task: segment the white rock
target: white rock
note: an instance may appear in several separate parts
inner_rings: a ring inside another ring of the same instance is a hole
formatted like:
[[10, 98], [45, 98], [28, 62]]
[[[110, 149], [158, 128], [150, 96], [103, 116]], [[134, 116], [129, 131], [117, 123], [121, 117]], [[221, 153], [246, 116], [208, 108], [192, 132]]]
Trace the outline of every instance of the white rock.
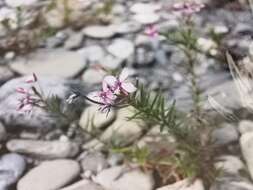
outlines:
[[83, 128], [89, 131], [95, 130], [108, 127], [115, 119], [116, 117], [116, 112], [113, 110], [112, 109], [108, 115], [100, 112], [98, 109], [97, 105], [93, 106], [91, 106], [87, 108], [85, 108], [84, 112], [83, 112], [79, 122], [79, 125]]
[[76, 161], [70, 160], [55, 160], [53, 161], [47, 161], [42, 163], [38, 166], [29, 171], [25, 176], [21, 178], [17, 185], [17, 190], [53, 190], [58, 189], [68, 184], [79, 175], [80, 171], [80, 167]]
[[124, 60], [111, 55], [107, 55], [101, 62], [101, 65], [105, 68], [110, 70], [114, 70], [118, 68], [121, 68], [119, 67], [123, 64]]
[[161, 9], [161, 5], [157, 3], [137, 3], [133, 5], [130, 9], [131, 12], [138, 14], [142, 14], [153, 13]]
[[134, 45], [131, 41], [123, 39], [119, 39], [115, 40], [110, 46], [109, 45], [107, 49], [109, 53], [110, 53], [116, 57], [122, 59], [127, 59], [132, 55], [134, 54]]
[[21, 155], [15, 154], [4, 154], [0, 159], [0, 171], [2, 171], [0, 174], [0, 189], [2, 190], [9, 189], [8, 186], [15, 183], [21, 176], [26, 168], [26, 161]]
[[3, 27], [2, 22], [7, 20], [10, 28], [12, 29], [16, 29], [18, 26], [17, 21], [18, 23], [17, 16], [17, 11], [16, 13], [15, 9], [8, 8], [6, 7], [2, 7], [4, 8], [0, 8], [0, 18], [1, 26], [3, 34], [5, 33], [4, 29], [4, 25]]
[[8, 6], [16, 8], [19, 7], [33, 6], [37, 4], [40, 0], [5, 0], [5, 1]]
[[202, 51], [207, 52], [211, 50], [211, 49], [215, 49], [217, 48], [217, 44], [212, 40], [207, 38], [198, 38], [197, 43], [198, 46]]
[[80, 181], [75, 183], [67, 187], [60, 189], [61, 190], [104, 190], [104, 188], [103, 188], [99, 185], [87, 180], [82, 180]]
[[226, 34], [229, 32], [229, 28], [223, 25], [218, 26], [220, 25], [214, 27], [214, 33], [219, 35]]
[[120, 34], [126, 34], [133, 33], [137, 32], [141, 30], [142, 26], [140, 23], [132, 21], [127, 21], [129, 22], [124, 22], [118, 25], [117, 24], [116, 32]]
[[149, 13], [151, 14], [137, 14], [133, 16], [133, 19], [138, 22], [142, 24], [148, 25], [149, 24], [153, 24], [159, 21], [160, 17], [158, 14], [154, 13]]
[[104, 58], [106, 54], [104, 50], [101, 46], [95, 45], [91, 45], [93, 46], [88, 46], [83, 48], [79, 50], [78, 49], [78, 53], [79, 53], [85, 57], [89, 62], [94, 63], [98, 63], [102, 62], [102, 61]]
[[90, 171], [95, 174], [108, 167], [108, 163], [105, 157], [102, 153], [94, 151], [90, 152], [84, 152], [83, 155], [79, 156], [81, 157], [80, 162], [83, 170], [86, 171]]
[[85, 28], [84, 29], [83, 31], [84, 35], [85, 35], [92, 38], [103, 39], [110, 38], [114, 36], [116, 32], [116, 27], [113, 25], [105, 26], [95, 25], [93, 26], [89, 26]]
[[245, 169], [243, 162], [238, 158], [239, 157], [228, 155], [224, 155], [226, 156], [222, 156], [218, 158], [219, 162], [216, 163], [215, 166], [216, 167], [219, 169], [221, 169], [225, 172], [231, 174], [240, 174], [240, 172], [244, 169]]
[[110, 141], [114, 140], [118, 141], [121, 145], [128, 144], [132, 142], [133, 142], [140, 137], [146, 124], [142, 121], [138, 120], [131, 120], [129, 121], [126, 119], [135, 113], [129, 108], [124, 108], [120, 110], [119, 110], [117, 115], [117, 119], [108, 127], [102, 135], [101, 138], [102, 140], [110, 142]]
[[212, 137], [215, 143], [218, 144], [222, 145], [231, 143], [236, 142], [239, 138], [239, 134], [237, 130], [233, 125], [224, 123], [222, 127], [214, 130], [212, 134]]
[[154, 180], [151, 173], [145, 173], [138, 169], [133, 169], [125, 168], [121, 166], [117, 166], [119, 167], [114, 167], [107, 169], [106, 169], [101, 172], [95, 177], [95, 181], [99, 184], [107, 189], [114, 190], [153, 190], [154, 184]]
[[11, 51], [9, 52], [7, 52], [4, 57], [5, 59], [5, 60], [9, 61], [14, 59], [15, 57], [15, 52]]
[[246, 133], [241, 136], [240, 140], [240, 144], [242, 152], [244, 159], [245, 160], [248, 167], [249, 171], [250, 174], [252, 179], [253, 179], [253, 148], [252, 150], [253, 144], [253, 132], [248, 132], [250, 133]]
[[90, 68], [86, 70], [82, 76], [82, 80], [83, 80], [85, 84], [92, 85], [94, 85], [102, 83], [103, 80], [107, 73], [103, 70], [94, 68]]
[[56, 76], [68, 78], [73, 77], [83, 70], [86, 65], [86, 62], [81, 54], [74, 52], [62, 50], [49, 50], [41, 51], [41, 50], [31, 54], [28, 59], [22, 58], [18, 59], [11, 64], [10, 65], [11, 68], [18, 73], [22, 74], [22, 75], [35, 73], [39, 75], [54, 76]]
[[[19, 100], [23, 95], [16, 92], [17, 87], [30, 88], [32, 84], [26, 84], [27, 76], [10, 80], [0, 87], [0, 119], [9, 127], [23, 127], [21, 126], [36, 128], [41, 128], [60, 127], [66, 125], [68, 122], [64, 119], [60, 117], [55, 117], [55, 115], [47, 112], [39, 107], [34, 107], [32, 111], [29, 115], [21, 112], [17, 111], [17, 105], [19, 104]], [[40, 87], [36, 85], [38, 89], [42, 89], [45, 96], [46, 97], [52, 96], [52, 93], [57, 96], [61, 99], [63, 104], [73, 89], [77, 89], [84, 94], [84, 88], [79, 82], [70, 80], [66, 80], [55, 77], [44, 77], [37, 75]], [[64, 107], [65, 111], [70, 117], [74, 117], [78, 115], [83, 109], [82, 105], [82, 101], [77, 100], [70, 105], [65, 103]]]
[[156, 189], [157, 190], [204, 190], [204, 188], [203, 184], [201, 180], [197, 180], [192, 183], [187, 179], [180, 181], [175, 183], [171, 185], [166, 186]]
[[26, 140], [11, 140], [7, 142], [7, 147], [9, 151], [14, 152], [27, 154], [35, 156], [42, 158], [52, 159], [59, 158], [66, 158], [75, 156], [78, 153], [79, 149], [78, 145], [74, 143], [69, 142], [51, 141], [46, 141]]
[[83, 34], [81, 33], [74, 33], [76, 34], [71, 34], [69, 38], [67, 40], [64, 45], [65, 48], [70, 50], [73, 49], [79, 48], [82, 44], [83, 40]]
[[241, 122], [240, 120], [239, 126], [239, 130], [241, 134], [244, 134], [249, 132], [253, 132], [253, 121], [247, 120], [242, 120]]

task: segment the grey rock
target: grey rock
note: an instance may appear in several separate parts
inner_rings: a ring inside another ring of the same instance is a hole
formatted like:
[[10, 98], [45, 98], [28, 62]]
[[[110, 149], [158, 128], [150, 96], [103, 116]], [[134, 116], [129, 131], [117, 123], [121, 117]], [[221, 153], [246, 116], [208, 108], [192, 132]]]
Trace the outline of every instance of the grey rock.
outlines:
[[239, 177], [232, 176], [232, 177], [227, 176], [229, 177], [224, 176], [226, 177], [221, 177], [217, 179], [210, 189], [211, 190], [252, 190], [253, 188], [253, 184], [251, 183], [247, 180], [243, 178]]
[[85, 36], [98, 39], [103, 39], [110, 38], [114, 36], [116, 32], [116, 27], [113, 25], [105, 26], [95, 25], [93, 26], [89, 26], [83, 29], [83, 32]]
[[152, 47], [145, 45], [140, 45], [136, 48], [135, 53], [134, 59], [135, 58], [134, 62], [136, 67], [145, 67], [149, 66], [153, 64], [155, 60], [155, 54]]
[[75, 76], [81, 72], [86, 66], [87, 62], [81, 54], [74, 52], [62, 50], [41, 50], [31, 54], [28, 59], [20, 58], [13, 62], [10, 66], [14, 71], [23, 75], [35, 73], [39, 75], [53, 76], [57, 76], [66, 78], [70, 78]]
[[116, 57], [120, 59], [127, 59], [131, 57], [129, 56], [132, 56], [134, 52], [134, 46], [132, 42], [128, 40], [122, 39], [116, 39], [107, 49], [109, 53]]
[[98, 152], [85, 152], [79, 157], [81, 158], [80, 161], [82, 168], [85, 171], [90, 171], [96, 174], [97, 173], [108, 167], [108, 165], [107, 161], [105, 157], [102, 153]]
[[71, 34], [67, 41], [65, 43], [64, 47], [69, 50], [76, 49], [80, 47], [81, 47], [83, 40], [83, 34], [81, 33], [73, 33], [75, 34]]
[[92, 46], [88, 46], [77, 51], [81, 54], [91, 63], [101, 63], [105, 56], [106, 55], [105, 52], [101, 46], [95, 45], [90, 45]]
[[142, 27], [140, 23], [132, 21], [127, 21], [129, 22], [124, 22], [118, 25], [116, 31], [116, 32], [120, 34], [124, 34], [135, 33], [141, 30]]
[[123, 65], [124, 61], [123, 59], [117, 58], [116, 57], [111, 55], [108, 55], [101, 61], [101, 65], [105, 68], [111, 70], [117, 69], [121, 67]]
[[89, 68], [83, 73], [82, 78], [83, 82], [87, 85], [93, 86], [94, 85], [102, 83], [103, 79], [106, 75], [106, 72], [104, 70], [93, 68]]
[[[30, 89], [31, 84], [27, 84], [26, 81], [27, 77], [20, 77], [22, 78], [13, 79], [4, 84], [0, 89], [0, 107], [5, 109], [0, 109], [0, 117], [4, 124], [9, 127], [22, 126], [29, 127], [42, 128], [59, 127], [67, 124], [66, 120], [60, 117], [54, 117], [56, 116], [46, 112], [38, 107], [34, 107], [32, 112], [28, 115], [16, 110], [22, 95], [21, 95], [16, 92], [16, 88], [21, 87]], [[70, 105], [65, 103], [65, 101], [70, 94], [73, 89], [78, 89], [78, 91], [83, 91], [84, 88], [80, 84], [79, 82], [75, 81], [61, 79], [54, 77], [43, 77], [38, 75], [38, 79], [40, 86], [46, 98], [52, 95], [56, 95], [62, 99], [62, 106], [69, 115], [74, 117], [83, 110], [81, 102], [77, 101]], [[78, 104], [80, 106], [74, 106]]]
[[149, 13], [153, 13], [159, 10], [160, 8], [161, 10], [161, 4], [157, 3], [137, 3], [133, 4], [130, 8], [130, 11], [137, 14], [141, 13], [144, 14]]
[[111, 153], [108, 158], [107, 160], [110, 166], [114, 167], [115, 166], [122, 164], [124, 160], [124, 155], [119, 153]]
[[235, 127], [236, 126], [234, 126], [230, 124], [224, 124], [221, 128], [213, 130], [212, 137], [215, 143], [221, 145], [227, 144], [235, 142], [239, 140], [239, 134]]
[[145, 25], [153, 24], [159, 21], [160, 17], [159, 15], [155, 13], [150, 13], [146, 14], [140, 13], [142, 14], [137, 14], [133, 16], [133, 19], [138, 22]]
[[107, 169], [104, 170], [97, 175], [94, 180], [106, 189], [115, 190], [131, 190], [136, 189], [145, 190], [153, 190], [154, 186], [154, 180], [151, 173], [145, 173], [143, 172], [139, 169], [131, 169], [120, 166], [116, 166], [118, 167], [114, 167]]
[[78, 145], [75, 143], [70, 142], [66, 141], [67, 142], [55, 141], [47, 141], [27, 140], [11, 140], [7, 142], [7, 147], [9, 151], [14, 152], [26, 154], [34, 156], [41, 158], [47, 159], [66, 158], [73, 157], [78, 154], [79, 149]]
[[59, 190], [104, 190], [104, 188], [99, 185], [87, 180], [82, 180], [80, 181], [75, 183], [71, 185], [61, 189]]
[[190, 179], [186, 179], [175, 183], [171, 185], [169, 185], [156, 189], [157, 190], [204, 190], [204, 187], [202, 181], [198, 179], [194, 181], [194, 183], [190, 184], [192, 183], [188, 180]]
[[36, 5], [39, 1], [40, 0], [21, 0], [23, 1], [15, 0], [5, 0], [6, 4], [11, 7], [17, 8], [18, 7], [23, 7], [32, 6]]
[[0, 159], [0, 172], [1, 170], [0, 177], [0, 189], [3, 190], [7, 190], [9, 186], [17, 182], [17, 181], [21, 176], [26, 168], [26, 160], [21, 155], [15, 154], [4, 154]]
[[87, 131], [91, 131], [95, 132], [96, 130], [103, 129], [109, 126], [116, 118], [116, 114], [115, 110], [111, 110], [111, 112], [107, 115], [99, 111], [97, 105], [93, 106], [91, 106], [85, 109], [81, 116], [79, 123], [80, 127], [81, 127]]
[[240, 120], [239, 126], [239, 130], [241, 134], [244, 134], [249, 132], [253, 132], [253, 121], [247, 120], [242, 120], [241, 122]]
[[242, 161], [238, 157], [230, 155], [225, 155], [218, 158], [219, 162], [218, 162], [214, 165], [219, 169], [220, 169], [225, 172], [231, 174], [240, 174], [241, 171], [245, 169], [245, 167]]
[[17, 190], [49, 190], [58, 189], [63, 187], [71, 182], [79, 175], [80, 171], [80, 167], [76, 161], [70, 160], [56, 160], [52, 161], [49, 161], [43, 162], [38, 166], [29, 171], [26, 175], [21, 178], [17, 185]]
[[8, 67], [0, 66], [0, 84], [2, 84], [14, 77], [14, 73], [7, 68]]
[[250, 174], [252, 179], [253, 179], [253, 148], [252, 150], [253, 142], [253, 132], [250, 132], [243, 134], [240, 139], [240, 143], [241, 149], [244, 159], [245, 160]]
[[0, 142], [4, 141], [4, 139], [5, 141], [7, 137], [7, 133], [5, 127], [1, 122], [0, 125]]

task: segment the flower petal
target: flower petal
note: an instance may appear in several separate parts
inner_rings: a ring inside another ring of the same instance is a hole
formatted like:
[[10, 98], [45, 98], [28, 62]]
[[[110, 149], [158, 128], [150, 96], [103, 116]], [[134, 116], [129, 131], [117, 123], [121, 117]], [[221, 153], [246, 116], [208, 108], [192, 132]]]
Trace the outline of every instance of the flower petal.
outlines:
[[136, 91], [137, 89], [133, 84], [129, 82], [124, 82], [126, 83], [122, 83], [121, 88], [122, 86], [122, 89], [129, 93], [132, 93]]
[[127, 69], [123, 69], [119, 76], [119, 81], [122, 82], [126, 80], [128, 78], [129, 74], [129, 70]]
[[106, 76], [103, 81], [103, 85], [102, 83], [103, 87], [103, 91], [107, 91], [109, 89], [106, 87], [110, 86], [108, 87], [115, 87], [115, 86], [117, 83], [117, 78], [111, 75], [107, 76]]
[[103, 101], [100, 96], [100, 93], [102, 92], [98, 91], [94, 91], [96, 92], [92, 92], [87, 95], [88, 98], [94, 101], [99, 103], [103, 103]]

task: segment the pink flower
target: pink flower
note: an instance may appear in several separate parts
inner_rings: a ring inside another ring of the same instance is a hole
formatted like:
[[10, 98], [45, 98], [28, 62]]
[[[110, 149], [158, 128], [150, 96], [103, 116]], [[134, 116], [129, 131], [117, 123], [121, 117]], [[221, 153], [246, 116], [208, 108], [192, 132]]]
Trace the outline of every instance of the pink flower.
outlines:
[[137, 89], [133, 84], [127, 81], [127, 79], [129, 75], [128, 71], [125, 68], [120, 74], [118, 78], [117, 78], [114, 76], [110, 75], [105, 77], [103, 81], [103, 86], [107, 86], [114, 94], [118, 95], [122, 94], [127, 95], [136, 91]]
[[179, 2], [181, 3], [176, 3], [174, 4], [172, 10], [173, 8], [173, 11], [182, 13], [183, 15], [188, 16], [193, 15], [191, 14], [196, 13], [200, 11], [201, 11], [201, 9], [205, 7], [205, 5], [201, 3], [191, 2]]
[[27, 78], [26, 83], [32, 83], [37, 82], [38, 79], [36, 75], [35, 74], [34, 72], [32, 75]]
[[151, 25], [147, 27], [145, 31], [145, 34], [148, 35], [148, 36], [154, 38], [152, 37], [157, 37], [159, 34], [158, 29], [153, 25]]

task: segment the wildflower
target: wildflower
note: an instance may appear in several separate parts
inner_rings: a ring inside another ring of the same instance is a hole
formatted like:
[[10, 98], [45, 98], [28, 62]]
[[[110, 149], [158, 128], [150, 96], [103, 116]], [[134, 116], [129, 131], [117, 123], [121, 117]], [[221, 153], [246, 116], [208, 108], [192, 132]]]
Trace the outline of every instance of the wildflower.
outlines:
[[36, 75], [35, 74], [34, 72], [32, 75], [27, 78], [26, 83], [32, 83], [37, 82], [38, 79]]
[[158, 29], [153, 25], [151, 25], [147, 27], [145, 31], [145, 34], [148, 35], [148, 36], [154, 38], [152, 37], [157, 37], [159, 34]]
[[172, 8], [173, 10], [173, 11], [181, 13], [185, 16], [190, 16], [195, 13], [199, 12], [201, 9], [205, 7], [205, 5], [201, 3], [191, 2], [181, 2], [179, 3], [175, 3]]
[[103, 82], [103, 86], [106, 85], [114, 94], [118, 95], [122, 94], [127, 95], [136, 91], [137, 90], [135, 86], [130, 82], [127, 81], [127, 79], [129, 75], [128, 71], [125, 68], [120, 74], [118, 78], [114, 76], [110, 75], [105, 77]]

